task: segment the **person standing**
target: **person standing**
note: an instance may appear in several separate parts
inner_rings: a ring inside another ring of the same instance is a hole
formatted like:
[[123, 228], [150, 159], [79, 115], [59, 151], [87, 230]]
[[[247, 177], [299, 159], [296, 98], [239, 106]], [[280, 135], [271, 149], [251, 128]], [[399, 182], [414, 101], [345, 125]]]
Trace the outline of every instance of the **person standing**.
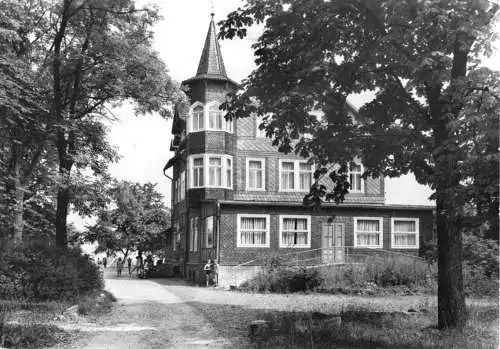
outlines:
[[116, 264], [117, 272], [117, 276], [120, 277], [121, 277], [122, 274], [123, 262], [121, 258], [122, 257], [119, 257]]
[[208, 259], [206, 264], [204, 265], [203, 270], [205, 272], [206, 286], [208, 287], [210, 283], [211, 271], [212, 273], [211, 267], [212, 263], [211, 259]]
[[136, 258], [136, 262], [137, 276], [139, 277], [143, 277], [144, 269], [144, 262], [142, 257], [142, 253], [140, 250]]
[[131, 275], [132, 271], [132, 260], [129, 256], [127, 259], [127, 263], [129, 276]]
[[212, 261], [211, 268], [211, 276], [213, 285], [216, 286], [218, 285], [218, 266], [217, 259], [215, 259]]
[[102, 261], [104, 269], [106, 269], [107, 265], [107, 260], [106, 256], [104, 257], [103, 257]]

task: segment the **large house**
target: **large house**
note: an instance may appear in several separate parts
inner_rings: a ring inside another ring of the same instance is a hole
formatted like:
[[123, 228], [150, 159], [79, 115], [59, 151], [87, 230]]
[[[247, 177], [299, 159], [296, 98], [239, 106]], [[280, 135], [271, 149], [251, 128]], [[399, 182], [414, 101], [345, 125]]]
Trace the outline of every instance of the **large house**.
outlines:
[[225, 285], [237, 284], [249, 278], [257, 272], [266, 256], [291, 256], [297, 263], [346, 263], [358, 256], [384, 250], [416, 255], [423, 241], [432, 237], [432, 207], [416, 206], [386, 205], [384, 195], [384, 178], [362, 178], [362, 163], [350, 168], [351, 189], [343, 204], [325, 204], [318, 210], [302, 206], [302, 200], [312, 182], [312, 167], [306, 160], [297, 156], [280, 154], [258, 126], [259, 120], [255, 117], [227, 121], [219, 107], [228, 92], [233, 91], [237, 84], [227, 76], [216, 33], [215, 25], [212, 17], [196, 75], [182, 82], [188, 86], [189, 109], [176, 109], [172, 130], [174, 137], [170, 148], [176, 155], [165, 165], [165, 170], [173, 167], [172, 192], [172, 231], [167, 252], [167, 261], [175, 267], [176, 272], [195, 282], [203, 282], [204, 278], [202, 268], [207, 259], [217, 259], [219, 266], [219, 283]]

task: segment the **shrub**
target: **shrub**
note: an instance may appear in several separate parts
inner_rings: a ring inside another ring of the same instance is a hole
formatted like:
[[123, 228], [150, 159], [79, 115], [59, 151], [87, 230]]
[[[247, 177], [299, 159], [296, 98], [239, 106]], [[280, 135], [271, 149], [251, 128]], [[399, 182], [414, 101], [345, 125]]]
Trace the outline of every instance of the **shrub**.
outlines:
[[322, 283], [322, 279], [317, 270], [301, 268], [277, 268], [273, 266], [273, 268], [267, 268], [252, 279], [244, 283], [239, 287], [242, 289], [257, 292], [290, 293], [311, 291], [317, 288]]
[[395, 256], [371, 256], [367, 257], [364, 263], [332, 266], [321, 269], [321, 274], [324, 280], [320, 288], [323, 292], [344, 293], [371, 294], [384, 293], [386, 288], [398, 292], [411, 293], [417, 291], [431, 291], [435, 285], [436, 267], [424, 261], [410, 257], [394, 255]]
[[425, 285], [427, 281], [427, 275], [429, 275], [429, 265], [422, 261], [410, 257], [400, 256], [383, 257], [375, 256], [369, 256], [365, 262], [368, 281], [373, 282], [382, 287], [391, 286], [402, 286], [413, 287]]
[[82, 255], [80, 249], [72, 248], [65, 250], [39, 243], [15, 247], [13, 250], [0, 251], [0, 291], [0, 298], [10, 299], [15, 298], [20, 298], [43, 301], [50, 300], [75, 300], [80, 296], [103, 288], [103, 280], [98, 268], [88, 257]]

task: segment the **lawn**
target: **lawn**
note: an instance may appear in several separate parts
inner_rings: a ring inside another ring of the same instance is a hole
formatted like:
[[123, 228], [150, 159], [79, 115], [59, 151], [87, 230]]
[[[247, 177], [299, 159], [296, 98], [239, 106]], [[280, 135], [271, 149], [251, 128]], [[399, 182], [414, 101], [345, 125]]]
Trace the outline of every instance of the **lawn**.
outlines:
[[249, 333], [249, 324], [254, 320], [268, 320], [271, 325], [271, 333], [259, 343], [259, 347], [272, 349], [285, 348], [401, 348], [420, 348], [424, 349], [445, 348], [498, 348], [498, 300], [494, 298], [467, 298], [469, 317], [467, 327], [463, 332], [455, 331], [440, 331], [436, 329], [437, 319], [436, 297], [428, 295], [396, 296], [357, 296], [314, 294], [257, 294], [237, 291], [233, 292], [200, 288], [194, 288], [189, 293], [191, 304], [201, 310], [223, 337], [233, 338], [238, 348], [246, 348], [245, 343]]

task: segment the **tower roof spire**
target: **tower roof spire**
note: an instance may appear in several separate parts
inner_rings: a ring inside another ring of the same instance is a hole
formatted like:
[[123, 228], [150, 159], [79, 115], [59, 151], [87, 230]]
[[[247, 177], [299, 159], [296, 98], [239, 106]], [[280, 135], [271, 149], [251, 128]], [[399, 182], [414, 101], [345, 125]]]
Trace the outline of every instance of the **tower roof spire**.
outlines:
[[228, 81], [235, 84], [237, 84], [227, 77], [219, 43], [217, 39], [217, 34], [214, 19], [214, 14], [212, 11], [208, 30], [198, 67], [196, 75], [185, 82], [188, 82], [194, 80], [198, 80], [207, 79]]

